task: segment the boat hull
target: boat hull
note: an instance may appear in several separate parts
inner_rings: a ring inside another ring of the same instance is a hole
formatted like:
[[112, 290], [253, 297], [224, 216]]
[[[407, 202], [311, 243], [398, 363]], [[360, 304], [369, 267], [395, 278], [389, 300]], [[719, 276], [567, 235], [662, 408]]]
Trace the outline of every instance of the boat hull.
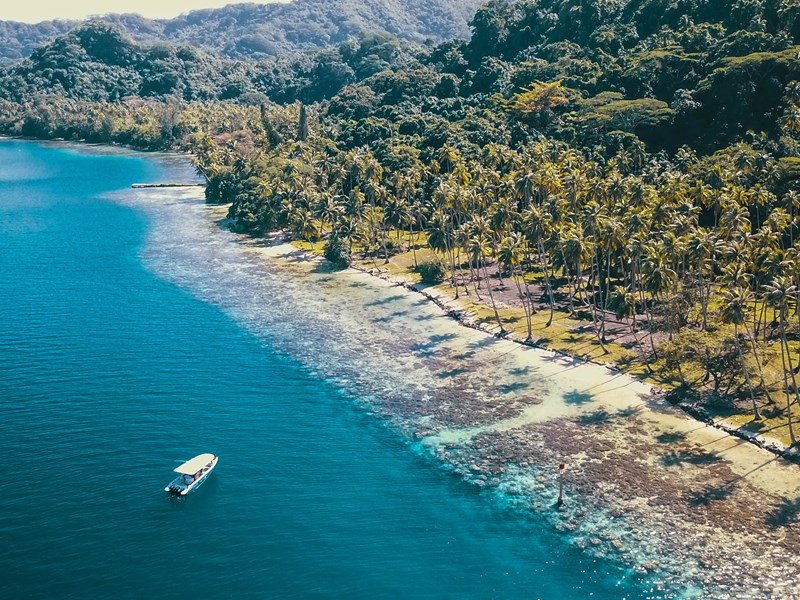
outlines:
[[214, 457], [207, 467], [205, 467], [199, 478], [187, 483], [184, 475], [178, 477], [169, 484], [164, 490], [172, 496], [186, 496], [201, 486], [208, 478], [218, 463], [218, 457]]

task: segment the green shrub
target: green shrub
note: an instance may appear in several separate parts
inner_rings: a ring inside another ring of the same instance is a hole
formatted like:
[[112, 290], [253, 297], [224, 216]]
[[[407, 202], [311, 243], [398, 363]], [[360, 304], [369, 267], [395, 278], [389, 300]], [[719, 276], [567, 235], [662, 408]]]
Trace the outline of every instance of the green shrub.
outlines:
[[349, 266], [350, 262], [350, 254], [348, 240], [332, 234], [324, 248], [324, 257], [337, 268], [345, 268]]
[[421, 276], [423, 283], [430, 284], [436, 284], [440, 283], [444, 280], [446, 272], [445, 267], [439, 260], [429, 260], [419, 263], [417, 269]]

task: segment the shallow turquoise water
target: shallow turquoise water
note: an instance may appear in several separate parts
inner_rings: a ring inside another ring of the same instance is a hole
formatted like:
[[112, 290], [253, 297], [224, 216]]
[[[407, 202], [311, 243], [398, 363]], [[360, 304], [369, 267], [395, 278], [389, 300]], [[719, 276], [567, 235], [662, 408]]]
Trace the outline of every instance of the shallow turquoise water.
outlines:
[[[148, 270], [139, 254], [149, 226], [144, 215], [103, 197], [134, 182], [186, 179], [192, 172], [182, 160], [3, 140], [0, 149], [0, 503], [0, 598], [162, 597], [186, 593], [198, 598], [647, 598], [613, 563], [589, 559], [536, 518], [524, 518], [438, 468], [360, 407], [359, 401], [293, 357], [290, 344], [275, 343], [280, 331], [261, 333]], [[197, 493], [184, 500], [171, 499], [162, 491], [177, 461], [209, 451], [221, 456], [219, 468]]]

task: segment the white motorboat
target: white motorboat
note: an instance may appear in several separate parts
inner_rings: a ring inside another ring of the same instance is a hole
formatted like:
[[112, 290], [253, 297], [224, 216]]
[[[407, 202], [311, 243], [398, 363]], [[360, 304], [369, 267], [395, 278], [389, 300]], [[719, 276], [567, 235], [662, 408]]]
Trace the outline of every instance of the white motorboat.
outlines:
[[218, 457], [209, 453], [196, 456], [173, 470], [179, 474], [164, 490], [174, 496], [185, 496], [198, 487], [205, 481], [218, 462]]

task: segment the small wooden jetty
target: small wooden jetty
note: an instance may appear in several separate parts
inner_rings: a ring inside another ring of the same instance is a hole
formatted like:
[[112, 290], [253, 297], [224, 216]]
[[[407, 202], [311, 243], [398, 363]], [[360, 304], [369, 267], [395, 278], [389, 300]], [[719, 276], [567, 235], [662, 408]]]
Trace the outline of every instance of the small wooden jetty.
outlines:
[[131, 187], [135, 189], [150, 188], [170, 188], [193, 187], [202, 187], [206, 185], [203, 183], [134, 183]]

